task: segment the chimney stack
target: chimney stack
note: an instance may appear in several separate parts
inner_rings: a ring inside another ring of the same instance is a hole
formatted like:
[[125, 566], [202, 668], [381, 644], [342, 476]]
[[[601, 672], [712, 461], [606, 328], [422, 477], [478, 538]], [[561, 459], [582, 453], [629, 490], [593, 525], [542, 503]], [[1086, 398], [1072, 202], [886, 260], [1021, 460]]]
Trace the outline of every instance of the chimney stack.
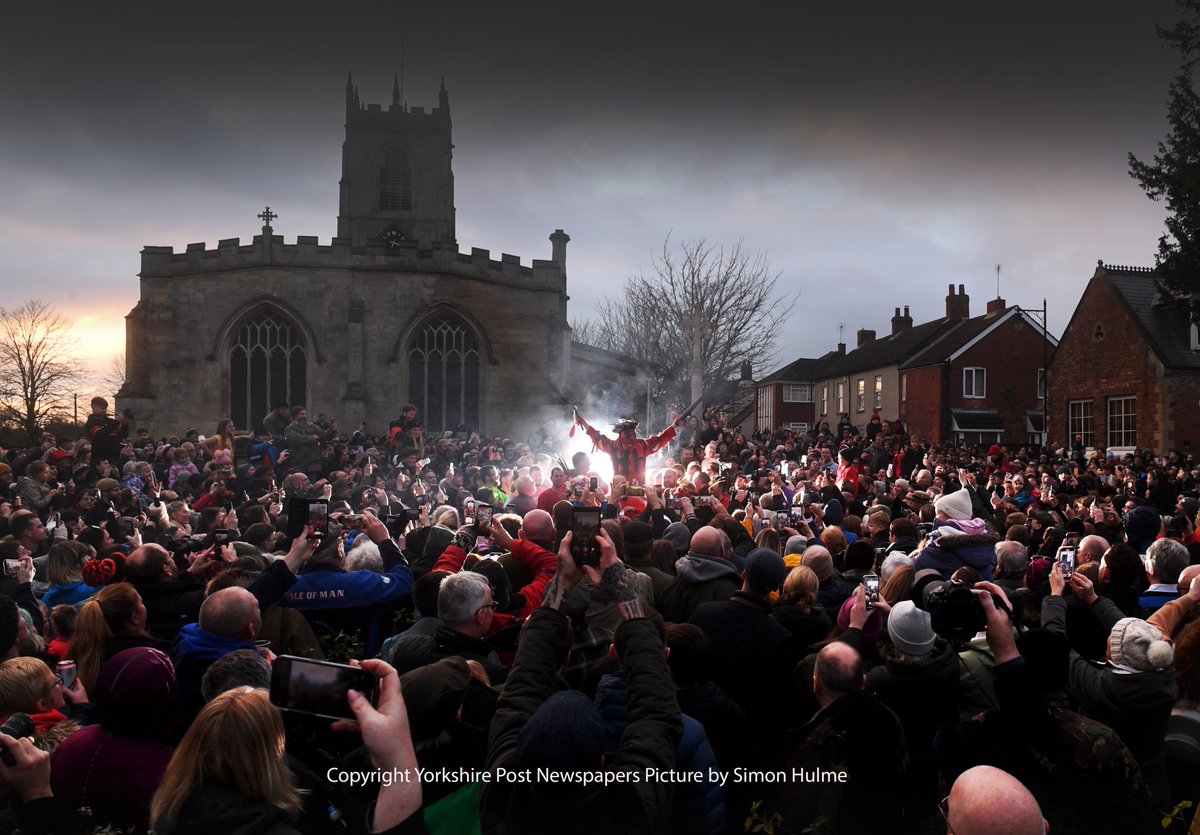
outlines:
[[837, 345], [837, 353], [844, 356], [846, 353], [846, 344], [843, 342], [839, 342]]
[[954, 284], [948, 285], [948, 294], [946, 298], [946, 317], [950, 319], [970, 319], [969, 304], [969, 297], [965, 292], [964, 285], [960, 284], [956, 295]]
[[560, 270], [565, 272], [566, 250], [567, 243], [570, 241], [570, 237], [561, 229], [556, 229], [549, 238], [552, 243], [552, 256], [551, 260], [559, 266]]
[[857, 347], [861, 347], [864, 345], [874, 341], [876, 337], [876, 330], [860, 329], [857, 332]]
[[909, 307], [906, 305], [902, 316], [899, 307], [895, 307], [895, 313], [891, 321], [891, 334], [893, 335], [913, 329], [913, 321], [909, 311]]
[[987, 314], [990, 315], [1005, 310], [1007, 306], [1006, 301], [1002, 298], [998, 297], [989, 301], [987, 305]]

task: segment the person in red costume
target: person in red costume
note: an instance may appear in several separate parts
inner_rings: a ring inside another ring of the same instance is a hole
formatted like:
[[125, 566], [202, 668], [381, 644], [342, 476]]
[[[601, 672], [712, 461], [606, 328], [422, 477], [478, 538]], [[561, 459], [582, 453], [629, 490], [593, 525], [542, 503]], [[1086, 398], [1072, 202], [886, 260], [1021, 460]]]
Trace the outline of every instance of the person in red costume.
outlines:
[[575, 409], [574, 422], [585, 430], [597, 449], [609, 455], [612, 461], [615, 475], [623, 475], [632, 484], [645, 484], [645, 462], [648, 457], [664, 447], [674, 438], [677, 431], [683, 424], [683, 416], [677, 417], [673, 423], [657, 435], [644, 439], [637, 437], [638, 420], [623, 419], [612, 428], [619, 435], [615, 440], [600, 434]]

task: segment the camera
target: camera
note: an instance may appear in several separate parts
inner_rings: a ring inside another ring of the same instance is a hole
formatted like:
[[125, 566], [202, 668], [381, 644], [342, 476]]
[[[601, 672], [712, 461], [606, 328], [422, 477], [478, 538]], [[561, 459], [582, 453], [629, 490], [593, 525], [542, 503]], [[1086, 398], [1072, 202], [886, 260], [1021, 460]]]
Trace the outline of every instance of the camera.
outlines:
[[[16, 739], [33, 736], [36, 730], [35, 725], [30, 716], [24, 713], [12, 713], [0, 727], [0, 732]], [[0, 759], [9, 767], [15, 767], [16, 763], [15, 758], [6, 745], [0, 745]]]
[[[953, 643], [962, 644], [970, 641], [986, 626], [986, 613], [980, 601], [980, 594], [961, 581], [954, 580], [941, 583], [934, 582], [925, 589], [923, 597], [924, 608], [931, 615], [931, 624], [935, 633]], [[1008, 614], [1011, 621], [1012, 613], [1001, 597], [993, 594], [992, 599], [995, 606]]]

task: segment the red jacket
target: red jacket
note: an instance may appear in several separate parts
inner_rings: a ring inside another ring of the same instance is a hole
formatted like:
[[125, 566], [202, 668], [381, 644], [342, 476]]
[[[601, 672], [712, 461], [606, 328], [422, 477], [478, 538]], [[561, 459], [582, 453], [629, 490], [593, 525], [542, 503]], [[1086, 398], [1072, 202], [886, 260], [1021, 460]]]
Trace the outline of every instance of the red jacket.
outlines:
[[[557, 570], [557, 555], [532, 542], [520, 538], [512, 541], [511, 552], [513, 558], [527, 566], [534, 578], [526, 585], [513, 593], [519, 592], [525, 599], [525, 606], [516, 613], [495, 612], [489, 634], [493, 634], [515, 623], [522, 623], [541, 606], [546, 589]], [[467, 553], [452, 543], [441, 555], [432, 570], [453, 573], [461, 572]]]

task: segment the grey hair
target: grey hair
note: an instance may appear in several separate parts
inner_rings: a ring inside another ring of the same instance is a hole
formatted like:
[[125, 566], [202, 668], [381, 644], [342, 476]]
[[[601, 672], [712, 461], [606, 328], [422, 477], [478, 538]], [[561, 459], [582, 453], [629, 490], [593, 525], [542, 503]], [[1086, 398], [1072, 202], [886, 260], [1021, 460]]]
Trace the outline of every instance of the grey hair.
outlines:
[[894, 572], [897, 569], [903, 566], [909, 566], [913, 565], [913, 561], [911, 557], [901, 552], [893, 552], [886, 557], [881, 565], [880, 570], [881, 579], [886, 582]]
[[491, 589], [489, 582], [485, 576], [477, 572], [463, 571], [446, 578], [441, 584], [438, 593], [438, 618], [447, 626], [451, 627], [468, 625], [473, 622], [476, 614], [483, 606], [487, 605]]
[[360, 535], [355, 541], [354, 545], [346, 555], [343, 561], [343, 568], [346, 572], [357, 570], [368, 570], [377, 573], [383, 573], [383, 562], [378, 545], [364, 535]]
[[1179, 576], [1188, 565], [1190, 561], [1190, 555], [1186, 547], [1179, 541], [1172, 539], [1161, 539], [1152, 543], [1147, 552], [1148, 559], [1152, 562], [1155, 582], [1163, 584], [1173, 584], [1178, 582]]
[[1003, 572], [1023, 572], [1028, 568], [1029, 558], [1028, 548], [1022, 543], [1011, 540], [1003, 540], [996, 543], [995, 552], [999, 566]]

